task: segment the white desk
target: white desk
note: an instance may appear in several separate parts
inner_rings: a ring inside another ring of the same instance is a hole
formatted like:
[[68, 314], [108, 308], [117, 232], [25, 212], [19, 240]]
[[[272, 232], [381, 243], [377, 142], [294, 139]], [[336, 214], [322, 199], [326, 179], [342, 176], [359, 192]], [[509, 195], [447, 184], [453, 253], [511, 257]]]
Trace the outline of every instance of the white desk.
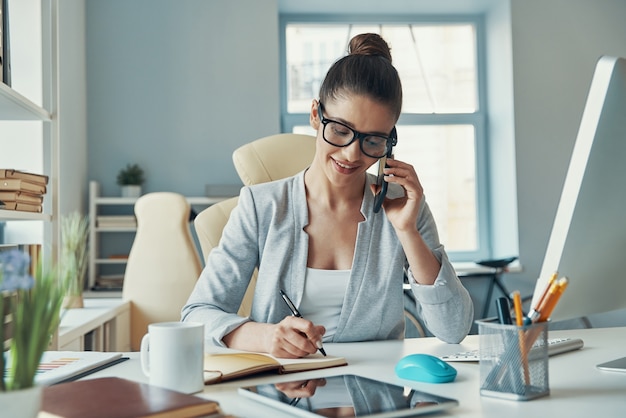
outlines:
[[[288, 416], [279, 411], [238, 395], [237, 388], [246, 385], [350, 373], [379, 379], [415, 388], [419, 390], [457, 399], [461, 404], [442, 416], [511, 418], [516, 417], [623, 417], [626, 410], [626, 373], [608, 372], [596, 369], [595, 364], [626, 356], [626, 327], [615, 328], [557, 331], [550, 332], [549, 337], [565, 336], [584, 339], [585, 345], [584, 349], [551, 357], [549, 371], [551, 395], [526, 402], [511, 401], [479, 396], [479, 365], [475, 363], [455, 363], [458, 373], [455, 382], [446, 384], [429, 384], [399, 380], [394, 373], [394, 364], [404, 355], [419, 352], [441, 355], [477, 348], [478, 336], [468, 336], [461, 345], [445, 344], [434, 338], [421, 338], [402, 341], [386, 341], [362, 343], [325, 344], [326, 352], [347, 357], [349, 366], [290, 375], [272, 375], [207, 386], [201, 396], [219, 401], [225, 412], [241, 418], [276, 417]], [[137, 353], [130, 353], [130, 360], [89, 376], [93, 377], [116, 376], [147, 382], [141, 371]]]
[[[85, 351], [86, 345], [90, 346], [93, 351], [130, 351], [130, 302], [114, 298], [107, 299], [103, 298], [93, 299], [84, 299], [84, 308], [61, 310], [61, 320], [58, 335], [58, 350]], [[91, 344], [86, 344], [85, 339], [88, 335], [92, 337]]]

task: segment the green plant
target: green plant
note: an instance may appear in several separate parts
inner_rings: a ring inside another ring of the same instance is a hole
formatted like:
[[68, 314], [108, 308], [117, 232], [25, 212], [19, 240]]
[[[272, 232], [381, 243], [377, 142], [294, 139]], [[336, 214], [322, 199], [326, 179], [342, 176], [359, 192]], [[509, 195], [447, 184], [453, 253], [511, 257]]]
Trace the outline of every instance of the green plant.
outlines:
[[127, 185], [141, 185], [145, 182], [144, 172], [142, 168], [137, 164], [127, 164], [127, 166], [119, 171], [117, 178], [117, 184], [122, 186]]
[[0, 391], [18, 390], [32, 387], [42, 354], [47, 348], [52, 335], [57, 328], [60, 321], [61, 306], [71, 278], [56, 267], [45, 267], [41, 260], [36, 260], [36, 268], [33, 278], [28, 271], [31, 261], [29, 255], [17, 249], [8, 251], [0, 252], [0, 310], [3, 314], [0, 323], [0, 341], [4, 344], [6, 324], [4, 314], [10, 313], [12, 333], [8, 352], [2, 351], [0, 358]]
[[61, 218], [61, 223], [62, 265], [64, 269], [64, 274], [70, 277], [68, 295], [75, 296], [81, 295], [84, 287], [84, 280], [87, 264], [88, 252], [89, 218], [77, 212], [73, 212]]

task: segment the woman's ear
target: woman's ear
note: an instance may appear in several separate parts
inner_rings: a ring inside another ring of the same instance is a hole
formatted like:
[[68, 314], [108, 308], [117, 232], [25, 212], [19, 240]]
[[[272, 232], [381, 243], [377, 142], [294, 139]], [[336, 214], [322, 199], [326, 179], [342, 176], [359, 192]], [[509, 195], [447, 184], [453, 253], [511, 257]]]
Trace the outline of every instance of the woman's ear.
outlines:
[[310, 114], [310, 126], [316, 131], [318, 131], [320, 124], [320, 118], [318, 112], [319, 101], [314, 99], [312, 102]]

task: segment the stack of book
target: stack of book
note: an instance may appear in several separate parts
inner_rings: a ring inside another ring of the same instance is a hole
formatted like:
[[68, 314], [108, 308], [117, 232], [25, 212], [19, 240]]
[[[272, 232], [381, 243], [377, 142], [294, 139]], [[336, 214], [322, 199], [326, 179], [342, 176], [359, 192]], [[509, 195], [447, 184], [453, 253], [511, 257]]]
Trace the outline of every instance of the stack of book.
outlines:
[[137, 223], [135, 215], [98, 215], [96, 219], [97, 226], [101, 228], [137, 228]]
[[11, 169], [0, 169], [0, 209], [22, 211], [33, 212], [42, 213], [43, 198], [47, 190], [48, 176]]

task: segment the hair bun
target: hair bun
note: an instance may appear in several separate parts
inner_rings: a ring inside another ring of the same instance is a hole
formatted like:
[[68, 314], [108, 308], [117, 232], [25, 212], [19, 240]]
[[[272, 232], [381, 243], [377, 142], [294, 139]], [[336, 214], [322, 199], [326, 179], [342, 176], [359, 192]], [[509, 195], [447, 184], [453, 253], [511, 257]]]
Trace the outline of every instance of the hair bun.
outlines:
[[364, 33], [354, 36], [350, 41], [348, 51], [349, 55], [358, 55], [381, 56], [392, 62], [390, 48], [386, 41], [379, 35], [374, 33]]

